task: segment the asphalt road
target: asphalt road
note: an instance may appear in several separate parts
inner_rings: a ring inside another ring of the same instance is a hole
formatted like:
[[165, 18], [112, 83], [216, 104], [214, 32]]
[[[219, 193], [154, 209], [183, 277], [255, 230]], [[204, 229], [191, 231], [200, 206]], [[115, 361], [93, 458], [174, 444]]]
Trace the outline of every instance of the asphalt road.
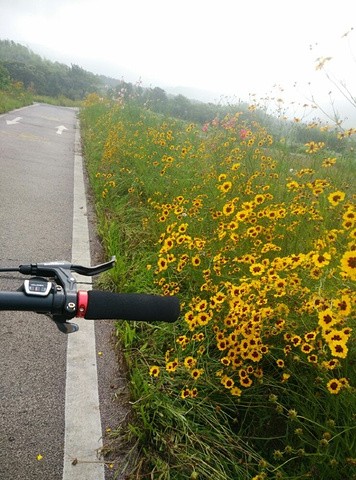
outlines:
[[[17, 266], [21, 264], [60, 260], [71, 260], [73, 219], [73, 173], [76, 124], [76, 110], [40, 104], [25, 108], [0, 116], [0, 266]], [[61, 480], [63, 473], [63, 460], [65, 425], [65, 401], [67, 336], [59, 332], [55, 324], [45, 317], [32, 313], [0, 311], [0, 479], [5, 480]], [[123, 387], [121, 372], [117, 370], [116, 358], [110, 343], [112, 324], [96, 322], [96, 349], [104, 353], [98, 359], [99, 394], [103, 433], [108, 428], [115, 428], [120, 420], [120, 414], [112, 401], [112, 394]], [[5, 290], [15, 290], [22, 282], [16, 274], [0, 274], [0, 289]], [[106, 478], [110, 478], [113, 474], [105, 467]], [[96, 245], [99, 249], [91, 256], [100, 255], [100, 245]]]

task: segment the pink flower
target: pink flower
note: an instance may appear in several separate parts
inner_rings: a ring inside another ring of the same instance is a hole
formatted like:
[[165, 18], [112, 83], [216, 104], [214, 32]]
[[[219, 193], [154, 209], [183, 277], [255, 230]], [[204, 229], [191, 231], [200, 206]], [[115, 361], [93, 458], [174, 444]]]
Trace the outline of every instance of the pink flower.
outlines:
[[241, 129], [239, 133], [240, 138], [242, 139], [246, 139], [248, 135], [248, 131], [245, 129]]

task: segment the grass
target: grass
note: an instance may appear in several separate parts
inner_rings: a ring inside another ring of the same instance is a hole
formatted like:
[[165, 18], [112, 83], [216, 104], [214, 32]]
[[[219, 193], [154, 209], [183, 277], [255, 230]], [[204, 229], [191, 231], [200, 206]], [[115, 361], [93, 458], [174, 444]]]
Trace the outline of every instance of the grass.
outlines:
[[21, 82], [12, 83], [6, 90], [0, 90], [0, 114], [8, 112], [25, 106], [30, 105], [34, 102], [46, 103], [49, 104], [70, 107], [80, 107], [83, 102], [70, 100], [64, 96], [52, 97], [35, 95], [28, 90], [24, 89]]
[[50, 104], [59, 106], [72, 107], [81, 107], [82, 103], [81, 101], [69, 99], [63, 95], [59, 95], [58, 97], [42, 96], [38, 95], [34, 95], [34, 101], [36, 102]]
[[33, 96], [27, 90], [23, 89], [23, 86], [21, 82], [17, 82], [10, 85], [8, 89], [3, 91], [0, 90], [0, 114], [28, 105], [32, 104], [33, 100]]
[[134, 418], [126, 431], [112, 432], [113, 437], [130, 439], [135, 446], [135, 468], [127, 473], [132, 478], [182, 479], [189, 478], [243, 479], [356, 478], [355, 343], [355, 289], [356, 214], [354, 185], [355, 161], [352, 141], [345, 135], [334, 152], [336, 134], [322, 136], [324, 142], [308, 140], [295, 146], [286, 137], [278, 140], [248, 112], [233, 111], [225, 118], [216, 118], [204, 126], [181, 122], [140, 108], [133, 99], [115, 105], [91, 94], [84, 103], [81, 118], [85, 155], [96, 198], [100, 233], [107, 256], [117, 255], [116, 269], [102, 278], [102, 285], [113, 290], [179, 295], [182, 305], [182, 316], [175, 326], [119, 322], [116, 326], [128, 366]]

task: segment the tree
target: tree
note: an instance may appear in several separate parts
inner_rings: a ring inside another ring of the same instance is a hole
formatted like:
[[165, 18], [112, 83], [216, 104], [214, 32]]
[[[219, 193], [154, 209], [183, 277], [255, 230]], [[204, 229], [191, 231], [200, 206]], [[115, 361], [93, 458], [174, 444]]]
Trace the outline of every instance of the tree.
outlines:
[[8, 70], [0, 63], [0, 90], [5, 90], [9, 87], [10, 83], [10, 75]]
[[28, 65], [22, 62], [16, 61], [6, 61], [6, 60], [1, 63], [9, 73], [12, 82], [21, 81], [23, 84], [27, 89], [32, 83], [36, 83], [36, 78], [31, 69]]
[[173, 98], [172, 105], [172, 112], [173, 116], [178, 117], [184, 119], [190, 119], [191, 103], [188, 98], [180, 94]]

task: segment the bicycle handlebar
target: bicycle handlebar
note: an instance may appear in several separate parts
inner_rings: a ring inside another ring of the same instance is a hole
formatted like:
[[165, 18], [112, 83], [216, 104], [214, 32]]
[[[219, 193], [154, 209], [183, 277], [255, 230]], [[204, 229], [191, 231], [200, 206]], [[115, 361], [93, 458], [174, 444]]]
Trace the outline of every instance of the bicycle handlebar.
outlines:
[[21, 311], [31, 311], [49, 315], [62, 332], [68, 333], [78, 330], [78, 325], [66, 321], [75, 317], [80, 317], [91, 320], [100, 319], [115, 319], [152, 322], [156, 321], [172, 323], [176, 321], [180, 312], [179, 299], [174, 296], [162, 296], [139, 293], [116, 293], [105, 291], [93, 290], [85, 291], [76, 289], [76, 280], [72, 277], [71, 270], [86, 275], [97, 274], [113, 267], [115, 260], [114, 256], [110, 262], [94, 267], [84, 267], [64, 262], [22, 265], [18, 268], [8, 269], [0, 268], [0, 271], [16, 271], [26, 275], [41, 275], [52, 278], [54, 282], [49, 281], [45, 278], [37, 276], [25, 281], [23, 286], [16, 292], [0, 291], [0, 310]]
[[32, 297], [25, 294], [25, 292], [21, 291], [10, 292], [6, 291], [0, 291], [0, 310], [19, 311], [32, 311], [38, 313], [50, 313], [54, 314], [59, 312], [54, 312], [53, 302], [54, 300], [54, 294], [52, 293], [45, 297]]
[[[169, 296], [165, 297], [140, 293], [123, 294], [96, 290], [87, 291], [78, 291], [76, 306], [69, 317], [82, 317], [89, 320], [102, 319], [116, 319], [142, 321], [161, 321], [171, 323], [177, 320], [179, 313], [179, 301], [177, 297]], [[0, 310], [19, 311], [32, 311], [38, 313], [46, 313], [56, 315], [61, 315], [63, 311], [64, 305], [62, 299], [56, 299], [56, 295], [53, 291], [44, 297], [38, 296], [29, 296], [24, 291], [8, 292], [0, 291]], [[83, 297], [87, 296], [87, 303], [83, 305]]]
[[143, 321], [151, 322], [152, 321], [175, 322], [179, 314], [179, 301], [177, 297], [169, 296], [165, 297], [140, 293], [136, 294], [134, 293], [124, 294], [93, 290], [88, 292], [88, 306], [83, 318], [90, 319], [119, 319]]

